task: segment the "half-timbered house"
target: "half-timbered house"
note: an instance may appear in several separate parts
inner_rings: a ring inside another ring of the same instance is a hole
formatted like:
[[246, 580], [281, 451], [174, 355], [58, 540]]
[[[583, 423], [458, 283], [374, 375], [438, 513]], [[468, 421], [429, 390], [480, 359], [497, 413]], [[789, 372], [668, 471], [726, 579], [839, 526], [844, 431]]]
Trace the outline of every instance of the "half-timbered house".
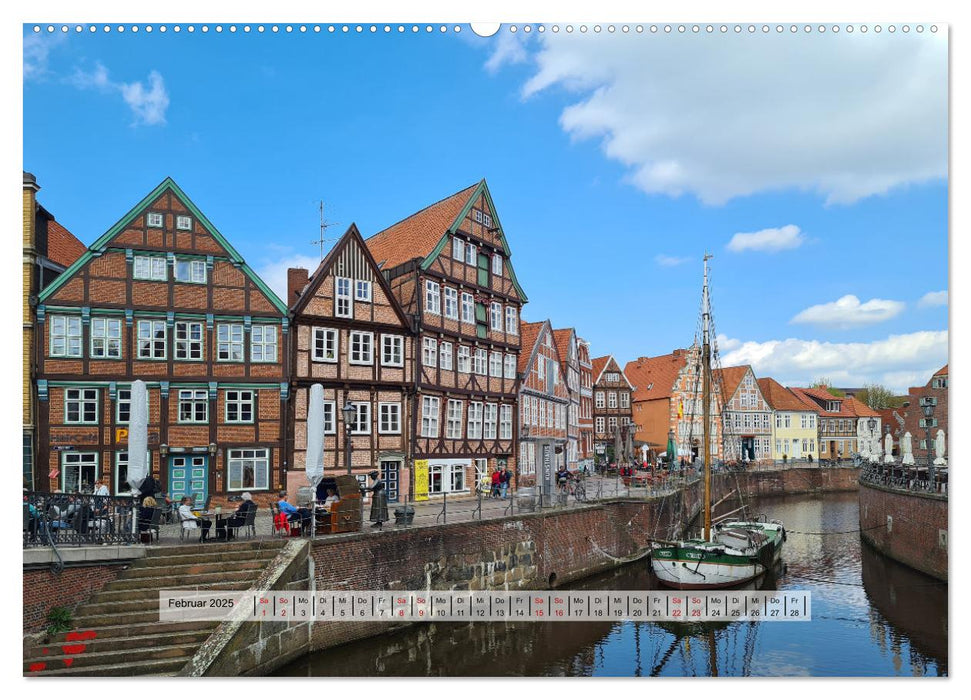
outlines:
[[594, 418], [594, 436], [595, 450], [601, 461], [613, 454], [615, 440], [618, 426], [625, 426], [632, 423], [632, 407], [631, 398], [634, 388], [612, 355], [592, 359], [594, 404], [593, 412]]
[[714, 370], [715, 380], [719, 387], [722, 411], [723, 449], [726, 460], [772, 460], [773, 420], [773, 408], [765, 399], [750, 365], [741, 365]]
[[522, 350], [518, 362], [518, 370], [521, 377], [519, 391], [520, 420], [519, 443], [519, 486], [540, 485], [546, 493], [552, 493], [554, 482], [553, 476], [560, 466], [568, 463], [568, 417], [571, 401], [568, 386], [561, 372], [562, 362], [549, 320], [535, 323], [523, 323], [521, 327]]
[[126, 493], [131, 383], [139, 378], [148, 384], [149, 419], [148, 438], [152, 472], [170, 496], [192, 495], [198, 500], [250, 491], [256, 500], [268, 500], [271, 490], [281, 487], [286, 463], [281, 441], [286, 429], [284, 406], [288, 394], [286, 356], [288, 329], [286, 307], [172, 179], [167, 178], [89, 247], [82, 256], [40, 294], [37, 308], [38, 338], [35, 359], [40, 412], [38, 452], [47, 463], [48, 487], [70, 491], [92, 485], [97, 478], [106, 478], [112, 493]]
[[[565, 381], [570, 401], [567, 416], [567, 431], [566, 460], [568, 468], [572, 471], [577, 470], [579, 465], [580, 409], [581, 400], [580, 385], [580, 369], [577, 338], [575, 331], [571, 328], [552, 330], [560, 362], [560, 375]], [[523, 352], [528, 352], [524, 347]]]
[[[404, 313], [368, 250], [355, 224], [350, 227], [310, 277], [305, 269], [288, 270], [288, 293], [293, 338], [291, 420], [293, 427], [289, 477], [291, 491], [305, 484], [309, 389], [316, 382], [324, 388], [324, 475], [351, 472], [364, 481], [369, 470], [379, 469], [386, 480], [390, 502], [408, 497], [410, 474], [409, 454], [413, 426], [411, 420], [415, 362], [412, 320]], [[353, 407], [352, 422], [346, 422], [342, 411], [348, 403]]]
[[413, 421], [415, 469], [428, 470], [430, 495], [470, 492], [476, 479], [498, 466], [508, 466], [515, 472], [515, 443], [517, 412], [517, 366], [520, 349], [519, 316], [526, 297], [513, 271], [510, 246], [484, 180], [411, 215], [365, 241], [404, 311], [417, 317], [417, 392]]
[[581, 338], [577, 338], [577, 346], [580, 377], [580, 397], [578, 425], [579, 435], [579, 450], [580, 466], [592, 469], [594, 452], [593, 441], [594, 430], [593, 415], [593, 379], [592, 374], [593, 368], [590, 356], [590, 343]]

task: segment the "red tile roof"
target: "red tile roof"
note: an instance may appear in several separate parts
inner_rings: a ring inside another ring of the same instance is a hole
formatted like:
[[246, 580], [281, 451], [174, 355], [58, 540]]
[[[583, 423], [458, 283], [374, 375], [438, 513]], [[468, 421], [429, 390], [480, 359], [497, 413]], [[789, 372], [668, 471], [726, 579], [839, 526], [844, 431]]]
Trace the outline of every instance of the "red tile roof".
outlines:
[[716, 369], [713, 372], [714, 380], [721, 385], [722, 391], [726, 401], [729, 401], [736, 391], [747, 372], [750, 368], [750, 365], [743, 365]]
[[426, 257], [436, 246], [467, 203], [473, 192], [480, 183], [476, 183], [417, 212], [367, 239], [366, 243], [376, 261], [382, 269], [388, 269], [413, 259]]
[[857, 416], [860, 417], [880, 417], [880, 413], [876, 411], [860, 400], [854, 397], [846, 397], [845, 401], [849, 403], [844, 405]]
[[818, 412], [818, 405], [813, 402], [808, 403], [772, 378], [762, 378], [756, 379], [764, 398], [775, 411], [809, 411]]
[[546, 322], [521, 322], [520, 327], [520, 350], [517, 369], [519, 373], [525, 373], [528, 369], [530, 360], [533, 355], [533, 351], [540, 333]]
[[933, 375], [934, 376], [947, 375], [948, 373], [948, 366], [946, 363], [946, 365]]
[[[856, 417], [856, 413], [851, 410], [848, 397], [835, 397], [823, 388], [804, 388], [792, 387], [789, 389], [799, 397], [806, 401], [816, 405], [819, 415], [825, 417]], [[827, 401], [837, 401], [841, 402], [841, 411], [835, 412], [826, 410], [825, 407]], [[821, 405], [813, 398], [817, 398], [824, 403]]]
[[68, 267], [72, 264], [88, 249], [81, 241], [55, 220], [48, 221], [48, 253], [47, 257], [56, 264]]
[[610, 355], [592, 359], [592, 380], [595, 384], [603, 371], [611, 357]]
[[633, 401], [646, 401], [670, 397], [676, 380], [687, 359], [686, 351], [682, 350], [669, 354], [651, 358], [641, 357], [627, 364], [624, 371], [628, 378], [635, 387]]
[[575, 330], [571, 328], [565, 328], [563, 329], [553, 330], [553, 335], [561, 363], [562, 376], [566, 379], [568, 370], [570, 341], [571, 336]]

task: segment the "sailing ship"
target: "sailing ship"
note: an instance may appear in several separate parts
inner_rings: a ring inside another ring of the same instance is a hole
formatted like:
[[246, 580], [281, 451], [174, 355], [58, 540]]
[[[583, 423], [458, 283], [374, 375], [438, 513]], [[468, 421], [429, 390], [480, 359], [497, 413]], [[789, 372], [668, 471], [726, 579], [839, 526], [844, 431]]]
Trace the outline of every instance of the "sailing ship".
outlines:
[[708, 261], [711, 256], [706, 254], [704, 258], [704, 281], [702, 299], [702, 320], [701, 377], [702, 382], [704, 491], [703, 502], [704, 524], [702, 538], [667, 542], [656, 540], [652, 544], [651, 565], [655, 574], [663, 584], [679, 589], [712, 589], [736, 586], [761, 576], [779, 560], [783, 543], [786, 537], [783, 524], [761, 516], [755, 520], [723, 520], [712, 528], [711, 463], [711, 446], [710, 423], [712, 388], [711, 312], [708, 273]]

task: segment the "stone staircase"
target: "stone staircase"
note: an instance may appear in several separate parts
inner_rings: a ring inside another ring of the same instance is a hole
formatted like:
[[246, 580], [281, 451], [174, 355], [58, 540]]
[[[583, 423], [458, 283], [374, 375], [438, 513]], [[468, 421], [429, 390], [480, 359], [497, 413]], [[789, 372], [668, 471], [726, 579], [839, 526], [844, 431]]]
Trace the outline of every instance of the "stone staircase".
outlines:
[[186, 663], [217, 626], [218, 622], [160, 622], [158, 608], [159, 590], [177, 588], [199, 590], [246, 590], [279, 552], [285, 542], [274, 540], [151, 548], [145, 558], [137, 560], [114, 581], [77, 608], [74, 615], [74, 630], [56, 635], [45, 644], [41, 640], [25, 642], [23, 673], [28, 676], [106, 676], [173, 675]]

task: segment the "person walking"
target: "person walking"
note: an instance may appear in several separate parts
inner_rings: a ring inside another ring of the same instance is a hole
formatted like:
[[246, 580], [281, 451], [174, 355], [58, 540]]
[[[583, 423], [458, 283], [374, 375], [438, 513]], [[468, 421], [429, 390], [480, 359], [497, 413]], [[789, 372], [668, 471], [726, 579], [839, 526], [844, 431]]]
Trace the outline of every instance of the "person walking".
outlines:
[[505, 500], [508, 494], [512, 477], [512, 471], [506, 466], [502, 472], [501, 477], [500, 489], [501, 499]]
[[389, 520], [387, 501], [386, 487], [385, 483], [377, 470], [373, 470], [368, 475], [373, 481], [372, 486], [367, 489], [372, 492], [372, 500], [370, 514], [370, 519], [372, 522], [372, 527], [382, 528], [382, 522]]
[[502, 481], [502, 475], [498, 467], [496, 467], [491, 476], [491, 485], [490, 498], [500, 498], [500, 489]]

